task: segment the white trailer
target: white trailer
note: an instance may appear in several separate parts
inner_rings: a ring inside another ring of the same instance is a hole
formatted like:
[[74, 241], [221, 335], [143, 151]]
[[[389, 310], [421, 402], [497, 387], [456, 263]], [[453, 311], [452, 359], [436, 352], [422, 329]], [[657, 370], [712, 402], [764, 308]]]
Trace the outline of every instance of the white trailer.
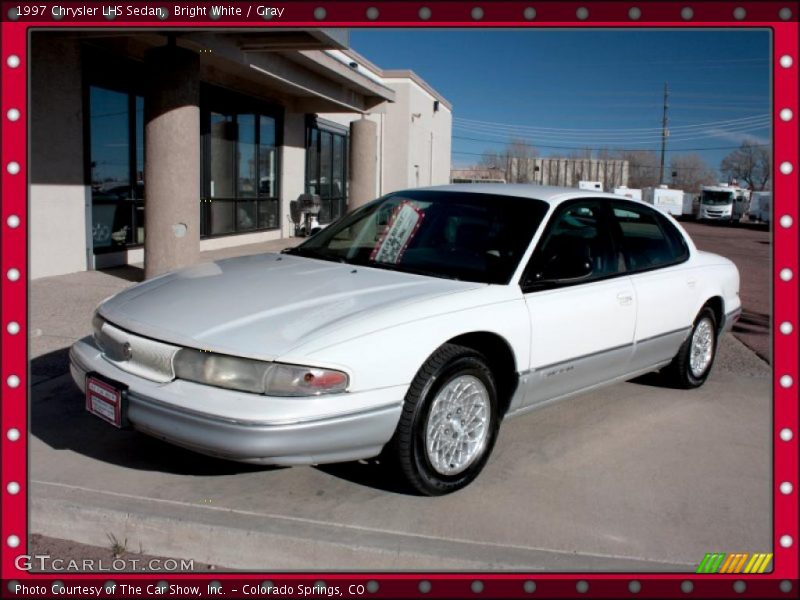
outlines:
[[[651, 204], [663, 212], [674, 216], [679, 217], [684, 215], [684, 192], [681, 190], [670, 189], [665, 186], [661, 186], [656, 188], [649, 187], [642, 190], [642, 199], [646, 202]], [[687, 214], [693, 214], [690, 209]]]
[[582, 180], [578, 182], [578, 188], [582, 190], [586, 190], [597, 191], [602, 192], [603, 190], [602, 182], [596, 181], [590, 181]]
[[614, 189], [614, 194], [626, 197], [631, 199], [640, 200], [642, 199], [642, 190], [637, 188], [629, 188], [626, 186], [620, 186], [615, 188]]
[[750, 220], [759, 222], [768, 223], [770, 222], [771, 205], [772, 197], [772, 192], [766, 191], [761, 192], [752, 192], [750, 201], [749, 216]]

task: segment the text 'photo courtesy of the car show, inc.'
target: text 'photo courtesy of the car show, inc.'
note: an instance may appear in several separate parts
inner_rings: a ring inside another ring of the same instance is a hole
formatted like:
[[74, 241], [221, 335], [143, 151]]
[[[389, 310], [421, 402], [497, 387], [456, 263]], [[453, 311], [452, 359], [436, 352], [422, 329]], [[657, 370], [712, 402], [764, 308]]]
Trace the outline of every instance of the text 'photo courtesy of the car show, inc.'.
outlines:
[[361, 2], [69, 2], [0, 2], [1, 341], [0, 566], [3, 598], [331, 598], [798, 598], [798, 175], [798, 7], [789, 1]]

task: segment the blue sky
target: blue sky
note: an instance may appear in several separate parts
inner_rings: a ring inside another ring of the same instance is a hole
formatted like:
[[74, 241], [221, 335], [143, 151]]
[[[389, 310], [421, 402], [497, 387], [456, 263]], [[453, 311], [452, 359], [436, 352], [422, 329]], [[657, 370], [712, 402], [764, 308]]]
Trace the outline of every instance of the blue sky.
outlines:
[[659, 150], [664, 82], [670, 84], [668, 161], [675, 153], [698, 153], [716, 170], [722, 158], [747, 137], [770, 144], [770, 33], [766, 30], [392, 30], [351, 30], [351, 46], [382, 68], [411, 68], [454, 104], [453, 162], [456, 167], [474, 163], [485, 150], [501, 150], [510, 137], [523, 138], [538, 147], [541, 155], [563, 155], [581, 147]]

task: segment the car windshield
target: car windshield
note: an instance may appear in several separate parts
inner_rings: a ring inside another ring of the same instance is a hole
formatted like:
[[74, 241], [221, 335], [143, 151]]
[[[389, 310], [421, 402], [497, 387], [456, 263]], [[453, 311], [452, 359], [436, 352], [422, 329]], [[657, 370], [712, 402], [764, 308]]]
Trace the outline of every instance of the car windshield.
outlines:
[[527, 198], [487, 194], [419, 190], [392, 194], [372, 202], [337, 221], [299, 246], [286, 251], [291, 254], [358, 265], [482, 283], [508, 283], [547, 210], [547, 203]]
[[702, 204], [711, 205], [724, 205], [731, 204], [733, 200], [733, 196], [732, 192], [724, 191], [704, 191], [701, 202]]

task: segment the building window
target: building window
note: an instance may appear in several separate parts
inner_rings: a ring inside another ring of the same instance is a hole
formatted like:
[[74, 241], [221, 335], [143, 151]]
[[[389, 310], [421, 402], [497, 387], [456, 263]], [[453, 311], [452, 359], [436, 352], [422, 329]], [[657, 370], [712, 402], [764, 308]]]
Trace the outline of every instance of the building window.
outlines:
[[276, 229], [280, 228], [278, 192], [277, 135], [277, 116], [256, 110], [237, 110], [237, 99], [226, 96], [224, 103], [217, 98], [210, 103], [214, 108], [203, 113], [203, 174], [201, 206], [201, 237], [207, 237]]
[[321, 209], [318, 219], [321, 224], [330, 223], [345, 214], [347, 203], [347, 147], [348, 139], [346, 131], [325, 127], [314, 121], [308, 125], [306, 139], [306, 193], [319, 195], [321, 200]]
[[98, 86], [89, 86], [89, 173], [92, 198], [92, 236], [94, 253], [102, 253], [144, 244], [144, 101], [142, 96]]

